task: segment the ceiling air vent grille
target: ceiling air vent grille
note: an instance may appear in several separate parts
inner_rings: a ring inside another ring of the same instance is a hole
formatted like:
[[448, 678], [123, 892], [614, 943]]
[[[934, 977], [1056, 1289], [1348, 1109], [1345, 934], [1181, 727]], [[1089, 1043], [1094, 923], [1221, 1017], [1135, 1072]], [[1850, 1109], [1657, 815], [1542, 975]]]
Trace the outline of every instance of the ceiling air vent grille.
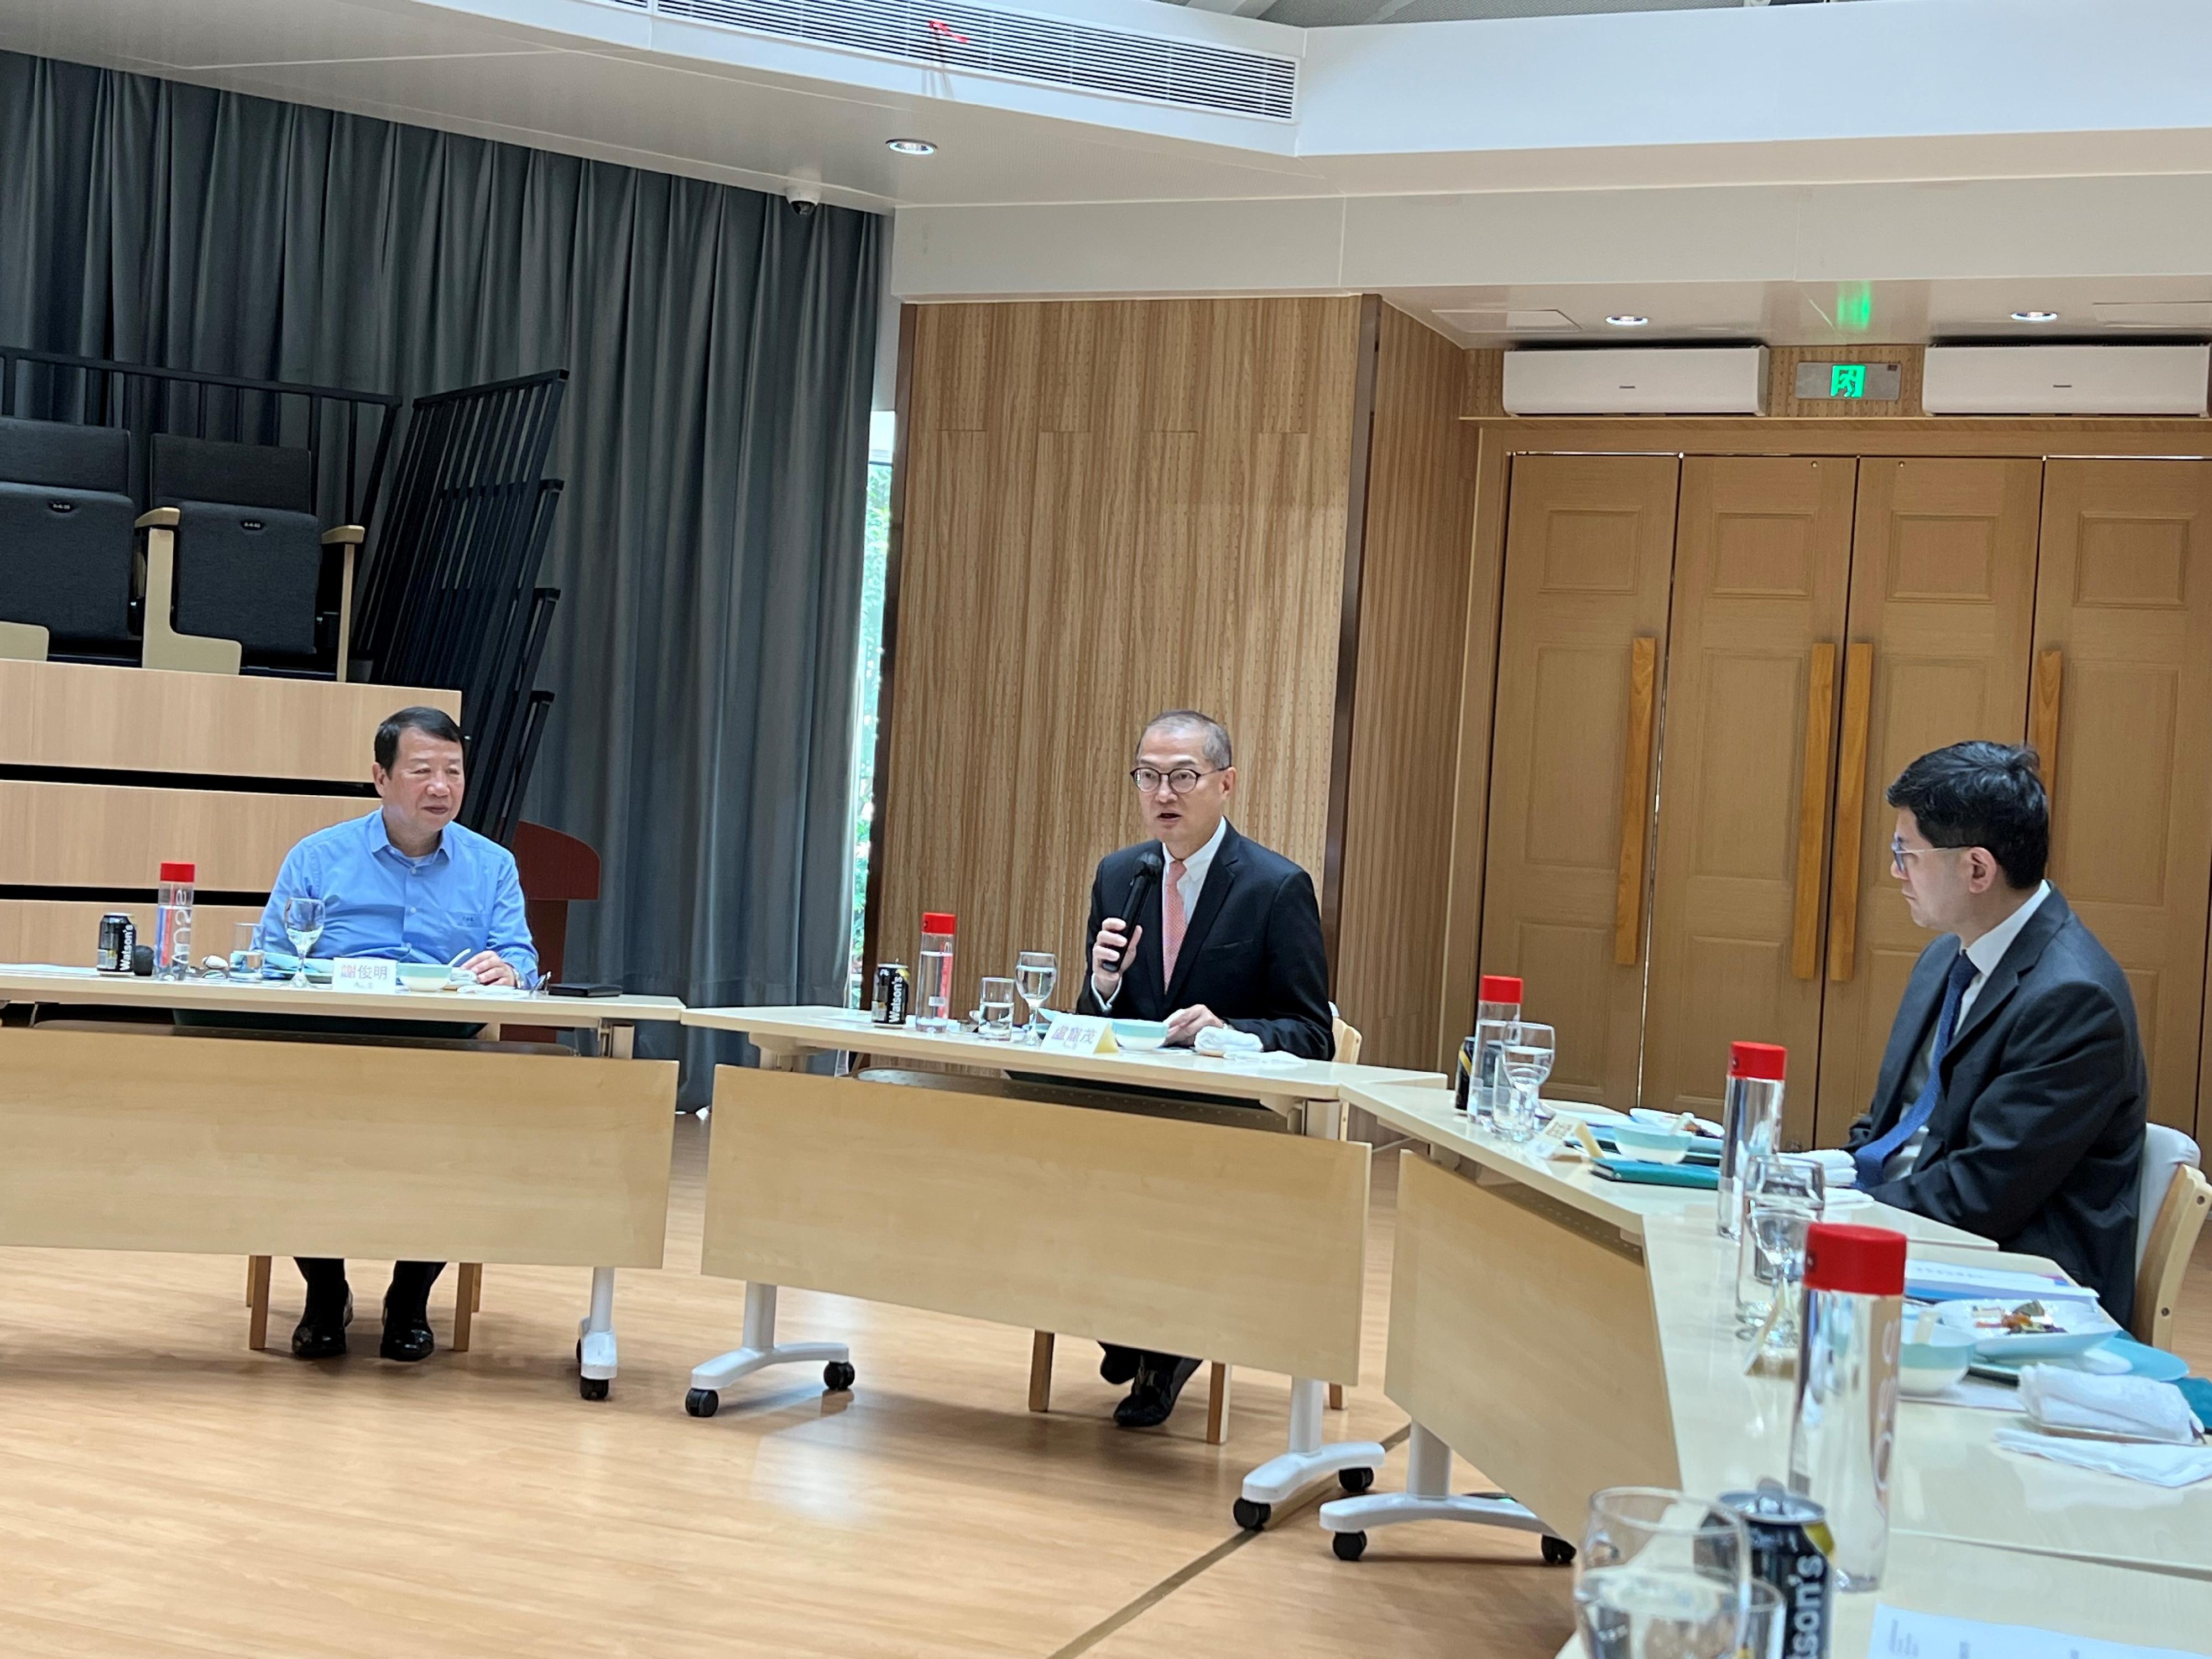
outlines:
[[649, 9], [659, 14], [942, 67], [1198, 108], [1288, 121], [1295, 114], [1296, 59], [1243, 49], [970, 5], [921, 3], [917, 0], [650, 0]]

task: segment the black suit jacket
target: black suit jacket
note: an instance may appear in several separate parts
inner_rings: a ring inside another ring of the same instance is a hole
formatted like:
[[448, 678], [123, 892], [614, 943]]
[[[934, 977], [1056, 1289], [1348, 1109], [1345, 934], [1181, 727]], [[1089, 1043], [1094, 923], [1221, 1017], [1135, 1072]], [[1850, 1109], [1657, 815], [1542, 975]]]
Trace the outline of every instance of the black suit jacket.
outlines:
[[[2106, 1310], [2124, 1325], [2132, 1316], [2140, 1166], [2146, 1126], [2147, 1077], [2130, 988], [2119, 967], [2054, 889], [1988, 975], [1939, 1066], [1942, 1085], [1919, 1157], [1908, 1174], [1872, 1189], [1878, 1200], [1988, 1237], [2006, 1249], [2046, 1255], [2095, 1291]], [[1902, 1096], [1914, 1059], [1927, 1042], [1960, 942], [1948, 934], [1923, 951], [1902, 997], [1869, 1113], [1854, 1126], [1847, 1144], [1853, 1150], [1889, 1130], [1910, 1104]]]
[[[1091, 893], [1079, 1013], [1104, 1013], [1090, 987], [1089, 950], [1107, 916], [1119, 916], [1144, 930], [1110, 1012], [1120, 1018], [1161, 1020], [1180, 1008], [1202, 1004], [1233, 1027], [1259, 1036], [1268, 1048], [1325, 1061], [1334, 1054], [1334, 1032], [1327, 988], [1327, 963], [1314, 885], [1304, 869], [1230, 828], [1214, 854], [1178, 954], [1173, 982], [1164, 982], [1161, 888], [1165, 879], [1165, 854], [1157, 841], [1117, 850], [1099, 861]], [[1150, 884], [1134, 917], [1122, 916], [1140, 857], [1149, 850], [1163, 858], [1161, 876]]]

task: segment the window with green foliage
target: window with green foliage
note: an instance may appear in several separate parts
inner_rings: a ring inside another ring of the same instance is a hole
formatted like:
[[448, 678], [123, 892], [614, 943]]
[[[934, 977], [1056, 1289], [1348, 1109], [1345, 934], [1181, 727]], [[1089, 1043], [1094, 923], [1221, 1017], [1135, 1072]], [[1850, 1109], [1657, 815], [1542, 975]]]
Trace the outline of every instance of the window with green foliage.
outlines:
[[861, 979], [866, 900], [871, 863], [874, 779], [888, 558], [890, 465], [872, 461], [868, 470], [867, 515], [851, 793], [853, 851], [848, 964], [848, 1006], [856, 1008], [865, 1006]]

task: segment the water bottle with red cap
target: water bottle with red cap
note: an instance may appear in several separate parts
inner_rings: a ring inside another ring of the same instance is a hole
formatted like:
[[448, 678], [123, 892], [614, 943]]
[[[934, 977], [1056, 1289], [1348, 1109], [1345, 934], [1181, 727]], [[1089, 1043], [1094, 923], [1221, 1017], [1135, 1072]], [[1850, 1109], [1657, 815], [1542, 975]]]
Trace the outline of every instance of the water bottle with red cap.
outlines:
[[942, 1033], [957, 1030], [957, 1021], [953, 1013], [953, 955], [957, 919], [951, 913], [925, 913], [921, 919], [915, 995], [915, 1015], [913, 1023], [916, 1030]]
[[160, 866], [155, 947], [155, 978], [179, 981], [191, 977], [192, 963], [191, 944], [197, 866], [190, 862], [163, 861]]
[[1474, 1031], [1462, 1047], [1461, 1105], [1482, 1123], [1492, 1122], [1497, 1086], [1500, 1079], [1499, 1055], [1521, 1016], [1524, 981], [1517, 976], [1482, 975]]
[[1779, 1151], [1787, 1051], [1782, 1045], [1741, 1040], [1732, 1043], [1724, 1098], [1717, 1218], [1719, 1235], [1733, 1239], [1740, 1237], [1742, 1222], [1743, 1176], [1753, 1158]]
[[1861, 1591], [1877, 1588], [1884, 1568], [1888, 1539], [1887, 1493], [1895, 1430], [1907, 1244], [1905, 1235], [1887, 1229], [1817, 1222], [1808, 1229], [1803, 1285], [1805, 1291], [1790, 1454], [1790, 1488], [1824, 1506], [1831, 1540], [1828, 1553], [1841, 1590]]

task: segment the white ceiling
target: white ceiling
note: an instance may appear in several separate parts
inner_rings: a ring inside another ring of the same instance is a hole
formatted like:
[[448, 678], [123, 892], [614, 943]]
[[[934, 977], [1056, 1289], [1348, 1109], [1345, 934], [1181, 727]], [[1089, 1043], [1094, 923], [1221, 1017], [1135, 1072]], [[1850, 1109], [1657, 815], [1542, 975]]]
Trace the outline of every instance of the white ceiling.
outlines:
[[[1697, 14], [1302, 32], [1250, 17], [1262, 0], [1198, 0], [1198, 13], [1139, 0], [1008, 0], [1131, 27], [1163, 15], [1208, 37], [1304, 52], [1309, 85], [1296, 125], [1175, 110], [810, 47], [573, 0], [0, 0], [0, 46], [771, 190], [817, 179], [830, 201], [900, 212], [898, 264], [918, 278], [900, 295], [1379, 290], [1468, 342], [1756, 337], [1777, 343], [2212, 334], [2212, 106], [2176, 41], [2212, 30], [2183, 0], [2096, 0], [2105, 27], [2093, 40], [2057, 40], [2047, 25], [2091, 0], [1903, 0], [1728, 16], [1704, 0], [1292, 0], [1323, 23], [1414, 20], [1438, 3], [1475, 16], [1621, 9]], [[1812, 40], [1896, 37], [1881, 96], [1838, 112], [1777, 82]], [[892, 155], [884, 141], [915, 135], [941, 147], [926, 160]], [[1960, 40], [1987, 46], [1978, 75], [1954, 69]], [[2025, 309], [2060, 312], [2048, 329], [2011, 323]], [[1649, 315], [1648, 330], [1607, 329], [1613, 313]], [[1680, 58], [1655, 68], [1655, 41]]]

